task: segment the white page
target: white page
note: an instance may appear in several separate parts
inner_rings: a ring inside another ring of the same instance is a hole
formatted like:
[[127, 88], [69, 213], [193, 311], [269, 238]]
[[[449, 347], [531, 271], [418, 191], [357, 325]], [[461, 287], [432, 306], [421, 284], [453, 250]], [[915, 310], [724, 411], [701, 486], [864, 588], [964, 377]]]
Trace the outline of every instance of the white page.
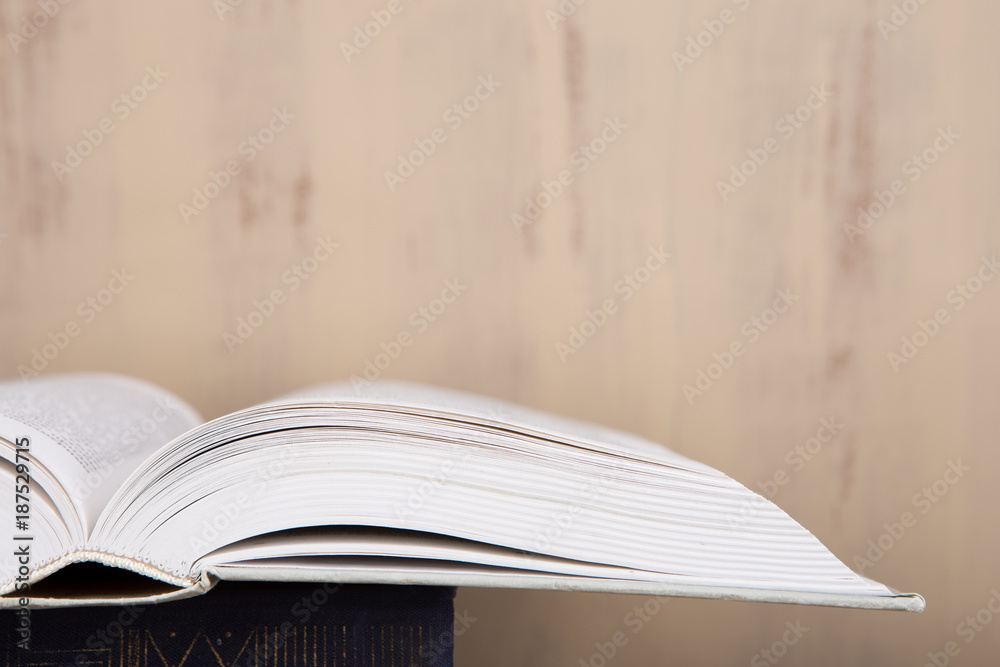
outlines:
[[43, 376], [26, 381], [0, 382], [0, 435], [11, 441], [24, 435], [31, 435], [31, 459], [44, 468], [61, 483], [62, 489], [46, 489], [51, 496], [68, 496], [80, 517], [85, 533], [89, 533], [104, 506], [127, 476], [158, 448], [202, 422], [200, 416], [187, 404], [169, 392], [143, 381], [111, 374], [82, 373]]
[[688, 458], [661, 445], [628, 433], [565, 417], [561, 417], [504, 401], [456, 390], [398, 381], [381, 380], [356, 386], [349, 383], [337, 383], [320, 385], [276, 399], [265, 404], [292, 404], [315, 401], [382, 406], [393, 409], [412, 409], [423, 413], [452, 415], [524, 431], [530, 433], [587, 445], [599, 451], [649, 458], [673, 466], [722, 477], [720, 472], [698, 461]]
[[[885, 597], [894, 592], [850, 571], [807, 531], [773, 505], [721, 473], [640, 438], [454, 392], [394, 384], [358, 398], [350, 386], [326, 386], [220, 418], [157, 452], [124, 483], [87, 545], [96, 552], [123, 554], [167, 577], [195, 581], [200, 559], [222, 546], [276, 531], [324, 525], [380, 526], [442, 534], [543, 555], [538, 562], [552, 565], [553, 557], [582, 562], [573, 567], [617, 568], [629, 579], [652, 577], [684, 586], [796, 593]], [[341, 548], [400, 560], [408, 543], [298, 544], [272, 543], [238, 567], [248, 573], [261, 563], [255, 556], [274, 556], [287, 547], [316, 555]], [[434, 491], [414, 514], [402, 517], [400, 511], [435, 474]], [[422, 555], [445, 561], [444, 551], [422, 549]], [[603, 477], [600, 488], [591, 494], [586, 485]], [[460, 549], [453, 557], [463, 559], [470, 555]], [[232, 570], [224, 561], [210, 567]]]
[[[194, 561], [212, 549], [257, 535], [309, 525], [361, 525], [410, 528], [595, 563], [666, 573], [716, 585], [888, 595], [888, 589], [859, 579], [806, 531], [770, 503], [753, 511], [745, 530], [735, 530], [725, 523], [754, 494], [721, 474], [705, 475], [661, 464], [637, 463], [631, 490], [623, 484], [608, 484], [597, 503], [576, 497], [590, 475], [577, 469], [583, 450], [575, 450], [576, 464], [554, 455], [547, 459], [512, 457], [509, 450], [470, 445], [471, 459], [452, 470], [423, 508], [402, 526], [398, 511], [424, 477], [414, 469], [444, 470], [456, 453], [444, 442], [368, 427], [358, 411], [341, 408], [324, 416], [309, 407], [285, 411], [262, 424], [259, 409], [244, 414], [226, 430], [231, 441], [226, 447], [205, 448], [218, 438], [198, 430], [188, 436], [196, 439], [162, 461], [159, 471], [148, 471], [136, 488], [117, 497], [118, 510], [105, 515], [90, 545], [98, 551], [127, 545], [132, 555], [175, 577], [189, 577]], [[540, 548], [535, 540], [571, 499], [579, 504], [571, 525]], [[260, 491], [240, 485], [266, 471]], [[393, 419], [405, 427], [411, 419], [397, 412]], [[449, 422], [452, 429], [470, 429], [457, 421]], [[647, 474], [656, 475], [657, 485], [646, 483]], [[496, 438], [514, 438], [513, 431]]]
[[457, 540], [426, 533], [405, 533], [351, 527], [338, 530], [317, 530], [281, 535], [267, 535], [226, 546], [201, 559], [198, 564], [199, 568], [220, 565], [234, 566], [244, 562], [252, 566], [263, 559], [275, 559], [324, 556], [381, 557], [434, 560], [514, 568], [531, 571], [583, 576], [656, 581], [666, 579], [663, 574], [620, 567], [596, 565], [583, 562], [533, 555], [484, 543]]

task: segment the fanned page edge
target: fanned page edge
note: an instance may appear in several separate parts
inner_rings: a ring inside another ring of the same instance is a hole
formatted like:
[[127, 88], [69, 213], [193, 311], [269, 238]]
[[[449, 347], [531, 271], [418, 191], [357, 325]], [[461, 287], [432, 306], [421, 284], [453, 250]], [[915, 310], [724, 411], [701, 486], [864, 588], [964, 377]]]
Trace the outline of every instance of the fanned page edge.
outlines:
[[285, 567], [255, 567], [251, 565], [216, 565], [207, 570], [211, 576], [221, 580], [249, 582], [253, 581], [414, 585], [528, 589], [579, 592], [656, 595], [660, 596], [807, 605], [879, 610], [922, 612], [926, 605], [924, 598], [917, 593], [903, 593], [890, 588], [892, 596], [873, 596], [777, 591], [770, 589], [723, 587], [591, 578], [545, 574], [513, 574], [508, 571], [495, 573], [481, 572], [419, 572], [389, 569], [377, 571], [354, 568], [339, 568], [325, 566], [321, 569]]
[[658, 462], [720, 476], [724, 473], [700, 461], [679, 453], [673, 449], [630, 432], [530, 407], [510, 401], [457, 389], [397, 380], [375, 380], [358, 387], [349, 382], [323, 383], [257, 405], [250, 409], [327, 404], [350, 407], [361, 407], [405, 412], [409, 411], [432, 417], [468, 419], [504, 429], [513, 429], [534, 437], [557, 440], [624, 456], [649, 457]]
[[[891, 595], [867, 595], [778, 591], [771, 589], [616, 580], [515, 571], [506, 573], [439, 571], [420, 572], [390, 567], [372, 569], [335, 567], [321, 570], [285, 567], [265, 568], [243, 565], [219, 565], [191, 572], [189, 579], [165, 572], [143, 561], [91, 550], [69, 554], [32, 573], [32, 580], [40, 580], [72, 562], [92, 561], [129, 570], [183, 588], [164, 594], [128, 598], [134, 602], [167, 601], [206, 592], [217, 578], [249, 581], [277, 581], [361, 583], [382, 583], [406, 585], [437, 585], [558, 590], [643, 594], [862, 608], [922, 611], [925, 606], [924, 598], [915, 594], [902, 594], [879, 583]], [[473, 417], [496, 423], [496, 416], [476, 414], [479, 410], [452, 405], [447, 407], [430, 405], [423, 401], [400, 400], [398, 394], [388, 404], [415, 407], [433, 412]], [[80, 606], [92, 604], [122, 604], [107, 598], [53, 600], [33, 597], [31, 606]], [[315, 396], [314, 389], [249, 408], [245, 411], [265, 409], [276, 404], [307, 403]], [[591, 439], [573, 432], [575, 425], [592, 426], [573, 420], [555, 417], [558, 424], [554, 430], [559, 436], [586, 441]], [[510, 422], [533, 432], [531, 416], [549, 417], [543, 413], [498, 401], [504, 408], [511, 407], [524, 412]], [[488, 399], [455, 391], [430, 388], [433, 393], [457, 395], [487, 404]], [[683, 455], [676, 455], [697, 468], [703, 468], [726, 478], [724, 473]], [[357, 394], [341, 399], [349, 403], [370, 403], [372, 397]], [[642, 441], [637, 436], [596, 426], [595, 431], [612, 433]], [[395, 389], [413, 390], [419, 388], [405, 383], [391, 383]], [[326, 385], [318, 388], [321, 395], [333, 387]], [[676, 453], [657, 443], [649, 443], [672, 453]], [[11, 606], [1, 599], [0, 606]], [[321, 397], [324, 403], [331, 398]]]
[[[29, 608], [57, 608], [93, 606], [113, 606], [133, 604], [156, 604], [193, 597], [207, 593], [221, 580], [242, 582], [369, 584], [443, 586], [621, 594], [639, 594], [669, 597], [819, 606], [891, 611], [923, 612], [926, 605], [924, 598], [918, 594], [896, 593], [885, 597], [786, 592], [763, 589], [745, 589], [730, 587], [713, 587], [558, 576], [553, 575], [465, 573], [418, 573], [396, 570], [373, 571], [369, 570], [327, 568], [303, 572], [293, 568], [260, 568], [251, 566], [216, 566], [205, 571], [189, 586], [165, 593], [143, 596], [86, 598], [29, 597]], [[0, 609], [19, 607], [18, 598], [2, 597], [0, 601]]]

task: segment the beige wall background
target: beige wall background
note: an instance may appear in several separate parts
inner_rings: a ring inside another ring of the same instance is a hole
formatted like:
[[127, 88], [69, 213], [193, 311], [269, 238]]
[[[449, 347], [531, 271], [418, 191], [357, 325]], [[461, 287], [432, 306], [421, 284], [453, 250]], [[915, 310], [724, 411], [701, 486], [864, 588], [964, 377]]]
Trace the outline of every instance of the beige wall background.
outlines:
[[[854, 568], [878, 539], [889, 545], [864, 573], [928, 599], [924, 615], [675, 599], [635, 632], [624, 619], [643, 597], [463, 589], [456, 606], [476, 620], [458, 639], [457, 659], [464, 665], [600, 665], [595, 646], [623, 630], [628, 640], [609, 664], [757, 664], [791, 621], [809, 630], [779, 661], [784, 665], [921, 664], [956, 641], [950, 664], [989, 664], [1000, 649], [1000, 620], [969, 633], [965, 619], [985, 608], [1000, 583], [997, 561], [1000, 280], [976, 283], [977, 270], [1000, 248], [998, 4], [985, 0], [951, 3], [879, 0], [810, 3], [776, 0], [682, 2], [584, 1], [562, 22], [557, 1], [468, 3], [440, 0], [398, 0], [390, 22], [348, 61], [341, 47], [391, 2], [49, 2], [50, 17], [32, 0], [4, 0], [0, 8], [0, 371], [11, 377], [70, 322], [80, 331], [41, 371], [110, 370], [146, 378], [180, 393], [209, 418], [311, 383], [350, 378], [404, 330], [414, 340], [381, 374], [483, 393], [637, 432], [725, 471], [751, 487], [780, 475], [774, 500]], [[447, 139], [393, 191], [383, 175], [438, 127]], [[608, 298], [618, 309], [580, 349], [561, 359], [556, 346]], [[510, 218], [565, 169], [574, 180], [520, 232]], [[627, 302], [615, 284], [645, 263], [651, 245], [673, 255]], [[724, 202], [716, 184], [765, 144], [777, 151]], [[241, 171], [188, 221], [179, 209], [233, 159]], [[894, 369], [887, 358], [941, 309], [948, 318], [910, 360]], [[736, 340], [745, 351], [693, 401], [683, 390]], [[223, 339], [277, 288], [286, 299], [239, 345]], [[311, 255], [319, 236], [341, 246], [296, 289], [282, 276]], [[844, 229], [898, 178], [903, 193], [859, 236]], [[744, 324], [767, 309], [780, 288], [799, 297], [756, 341]], [[411, 316], [438, 296], [448, 279], [468, 288], [422, 331]], [[824, 417], [844, 427], [797, 471], [786, 456], [816, 435]], [[251, 161], [240, 144], [267, 126], [276, 108], [295, 116]], [[608, 119], [626, 127], [583, 172], [573, 154], [600, 135]], [[444, 113], [474, 93], [480, 76], [501, 84], [456, 126]], [[135, 277], [99, 312], [78, 305], [99, 297], [117, 269]], [[814, 85], [831, 93], [797, 128], [782, 119], [807, 101]], [[910, 163], [950, 128], [953, 142], [924, 171]], [[679, 71], [674, 55], [705, 30], [702, 49]], [[915, 519], [899, 539], [884, 534], [906, 511]], [[66, 149], [92, 139], [102, 138], [77, 164]], [[953, 484], [942, 481], [951, 461], [970, 468]]]

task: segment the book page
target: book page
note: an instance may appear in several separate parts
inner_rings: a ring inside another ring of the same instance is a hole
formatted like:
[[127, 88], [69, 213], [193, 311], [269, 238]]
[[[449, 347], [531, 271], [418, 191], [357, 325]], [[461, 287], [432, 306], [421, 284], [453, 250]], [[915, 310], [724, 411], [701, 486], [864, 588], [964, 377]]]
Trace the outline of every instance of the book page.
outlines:
[[[120, 557], [120, 566], [168, 581], [195, 582], [205, 571], [268, 578], [275, 572], [258, 561], [279, 557], [379, 559], [368, 571], [328, 565], [338, 575], [379, 577], [399, 570], [399, 559], [434, 560], [443, 577], [467, 562], [563, 577], [570, 575], [626, 587], [654, 583], [710, 597], [723, 589], [742, 599], [818, 599], [884, 600], [896, 593], [854, 573], [806, 530], [769, 501], [722, 474], [639, 438], [456, 392], [394, 383], [357, 397], [349, 386], [330, 386], [227, 415], [195, 429], [158, 451], [133, 473], [107, 505], [87, 544], [88, 551]], [[275, 539], [275, 533], [325, 526], [340, 527], [340, 539]], [[372, 532], [387, 529], [445, 536], [428, 540], [373, 539]], [[470, 553], [469, 541], [490, 546]], [[294, 576], [281, 566], [279, 576]]]
[[157, 449], [203, 421], [191, 407], [167, 391], [142, 381], [117, 375], [80, 373], [44, 376], [26, 381], [0, 382], [0, 436], [11, 441], [16, 437], [32, 436], [31, 453], [36, 465], [44, 467], [61, 485], [63, 489], [46, 489], [52, 495], [68, 495], [79, 515], [87, 534], [104, 506], [127, 476]]
[[582, 444], [595, 450], [627, 457], [642, 457], [680, 468], [713, 475], [722, 475], [707, 465], [684, 456], [662, 445], [625, 432], [536, 410], [504, 401], [455, 390], [391, 380], [380, 380], [371, 382], [324, 384], [277, 398], [264, 404], [293, 404], [311, 401], [317, 401], [350, 404], [365, 404], [393, 409], [405, 409], [416, 410], [426, 414], [453, 415], [496, 425], [502, 428], [515, 428], [534, 434]]
[[382, 529], [360, 526], [339, 528], [324, 527], [264, 535], [228, 545], [199, 560], [198, 567], [250, 565], [263, 565], [264, 559], [276, 566], [303, 558], [334, 557], [372, 557], [396, 559], [420, 559], [511, 568], [529, 571], [582, 576], [655, 581], [664, 580], [668, 577], [660, 573], [583, 562], [537, 555], [484, 543], [458, 539], [436, 534]]

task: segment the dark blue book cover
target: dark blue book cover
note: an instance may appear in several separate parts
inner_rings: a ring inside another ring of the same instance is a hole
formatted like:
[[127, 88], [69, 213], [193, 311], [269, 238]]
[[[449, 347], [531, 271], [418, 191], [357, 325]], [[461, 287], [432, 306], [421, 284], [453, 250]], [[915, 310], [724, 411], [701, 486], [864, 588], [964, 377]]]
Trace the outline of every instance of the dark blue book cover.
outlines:
[[188, 599], [152, 605], [83, 607], [31, 610], [27, 650], [19, 645], [18, 625], [24, 625], [14, 611], [0, 611], [0, 635], [5, 666], [141, 667], [288, 667], [292, 666], [451, 667], [454, 638], [453, 588], [424, 586], [308, 584], [221, 582], [207, 594]]

